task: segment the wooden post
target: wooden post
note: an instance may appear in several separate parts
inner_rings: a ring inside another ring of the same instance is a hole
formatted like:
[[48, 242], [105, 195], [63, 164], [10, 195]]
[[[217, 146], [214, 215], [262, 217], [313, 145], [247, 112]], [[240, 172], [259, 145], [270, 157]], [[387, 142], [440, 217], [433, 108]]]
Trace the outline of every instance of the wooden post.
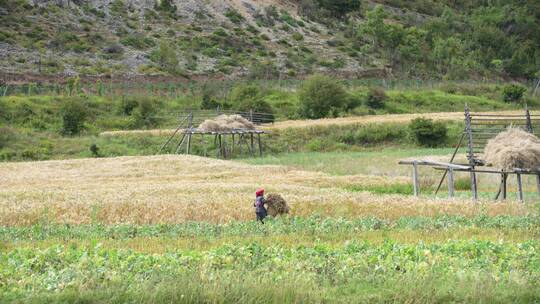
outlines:
[[186, 154], [190, 154], [191, 150], [192, 136], [192, 135], [191, 131], [188, 131], [189, 133], [188, 137], [186, 150]]
[[[461, 146], [463, 140], [465, 136], [465, 131], [461, 136], [457, 146], [449, 162], [451, 163], [454, 161], [455, 157]], [[435, 192], [435, 196], [438, 193], [444, 181], [448, 172], [446, 169], [441, 179]]]
[[526, 120], [527, 130], [529, 133], [533, 133], [532, 121], [531, 120], [530, 112], [527, 106], [525, 106], [525, 110]]
[[454, 173], [453, 168], [449, 167], [447, 173], [448, 171], [448, 194], [449, 198], [453, 198], [454, 196]]
[[501, 192], [502, 190], [502, 200], [506, 200], [507, 198], [507, 177], [508, 177], [507, 173], [503, 173], [502, 175], [501, 188], [502, 186]]
[[223, 159], [227, 159], [227, 134], [222, 134], [221, 137], [222, 142], [221, 147], [223, 150]]
[[233, 133], [230, 135], [232, 136], [231, 151], [231, 155], [234, 155], [235, 145], [235, 134]]
[[418, 163], [419, 162], [415, 161], [413, 163], [413, 186], [414, 194], [417, 198], [419, 195], [419, 187], [418, 168]]
[[193, 113], [191, 112], [188, 117], [188, 130], [187, 128], [188, 136], [186, 150], [186, 154], [190, 154], [191, 150], [192, 135], [193, 117]]
[[473, 196], [473, 200], [476, 201], [478, 200], [477, 181], [476, 177], [476, 173], [474, 172], [475, 166], [474, 153], [472, 133], [471, 123], [472, 117], [471, 119], [470, 111], [467, 104], [465, 107], [465, 116], [466, 130], [468, 142], [468, 154], [467, 156], [472, 170], [470, 171], [471, 181], [471, 188]]
[[254, 157], [254, 152], [255, 154], [254, 148], [255, 150], [254, 143], [254, 137], [253, 133], [250, 133], [250, 152], [252, 157]]
[[524, 200], [523, 193], [522, 180], [521, 173], [517, 173], [516, 176], [517, 176], [518, 192], [518, 200], [521, 202], [525, 201]]
[[259, 152], [259, 156], [262, 157], [263, 157], [263, 149], [261, 139], [261, 135], [259, 132], [258, 137]]

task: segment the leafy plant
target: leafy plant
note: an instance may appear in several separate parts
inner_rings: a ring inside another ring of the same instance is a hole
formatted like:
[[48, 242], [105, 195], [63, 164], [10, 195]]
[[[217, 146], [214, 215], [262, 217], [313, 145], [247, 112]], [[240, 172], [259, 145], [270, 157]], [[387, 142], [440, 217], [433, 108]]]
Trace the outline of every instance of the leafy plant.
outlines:
[[527, 89], [524, 87], [520, 85], [516, 84], [511, 84], [503, 87], [503, 93], [502, 91], [503, 99], [506, 102], [518, 102], [522, 100], [523, 96]]
[[435, 122], [430, 119], [420, 118], [416, 118], [409, 123], [409, 128], [412, 134], [415, 139], [420, 145], [430, 147], [434, 147], [438, 146], [442, 144], [446, 141], [447, 137], [447, 129], [445, 124], [441, 122]]
[[343, 110], [347, 103], [347, 94], [342, 84], [338, 81], [327, 76], [315, 75], [306, 80], [302, 86], [299, 93], [300, 107], [300, 115], [303, 117], [312, 119], [317, 118], [322, 118], [330, 116], [337, 116], [341, 110]]
[[80, 133], [84, 126], [85, 121], [88, 115], [88, 109], [83, 99], [79, 98], [71, 98], [64, 101], [64, 102], [61, 108], [62, 118], [62, 128], [61, 133], [64, 135], [76, 135]]

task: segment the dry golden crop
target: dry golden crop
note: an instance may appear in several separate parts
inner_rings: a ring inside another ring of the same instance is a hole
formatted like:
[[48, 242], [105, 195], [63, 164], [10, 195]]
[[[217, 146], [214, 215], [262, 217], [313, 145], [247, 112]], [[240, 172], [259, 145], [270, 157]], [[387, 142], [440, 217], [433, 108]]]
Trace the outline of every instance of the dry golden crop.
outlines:
[[406, 196], [392, 195], [379, 196], [365, 192], [351, 192], [344, 189], [349, 185], [380, 185], [409, 182], [406, 178], [359, 175], [349, 176], [333, 176], [316, 172], [301, 171], [281, 166], [257, 166], [193, 156], [168, 156], [128, 157], [0, 164], [0, 225], [29, 225], [43, 221], [75, 224], [96, 222], [107, 223], [178, 223], [188, 221], [206, 221], [221, 223], [233, 220], [247, 220], [253, 217], [252, 202], [256, 188], [265, 187], [268, 192], [279, 193], [290, 203], [292, 215], [319, 214], [323, 216], [342, 216], [346, 217], [373, 216], [392, 219], [402, 216], [419, 215], [432, 216], [443, 213], [473, 215], [483, 212], [490, 214], [526, 214], [528, 206], [508, 204], [476, 204], [466, 201], [455, 201], [420, 199]]

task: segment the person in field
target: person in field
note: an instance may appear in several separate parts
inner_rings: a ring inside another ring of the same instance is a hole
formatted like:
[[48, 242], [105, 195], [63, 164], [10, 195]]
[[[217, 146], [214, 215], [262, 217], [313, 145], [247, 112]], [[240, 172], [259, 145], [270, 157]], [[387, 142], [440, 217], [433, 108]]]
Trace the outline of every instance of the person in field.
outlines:
[[264, 189], [260, 189], [256, 191], [256, 198], [254, 204], [256, 216], [256, 220], [262, 222], [260, 223], [264, 224], [264, 219], [267, 215], [267, 211], [264, 205], [265, 203], [264, 193]]

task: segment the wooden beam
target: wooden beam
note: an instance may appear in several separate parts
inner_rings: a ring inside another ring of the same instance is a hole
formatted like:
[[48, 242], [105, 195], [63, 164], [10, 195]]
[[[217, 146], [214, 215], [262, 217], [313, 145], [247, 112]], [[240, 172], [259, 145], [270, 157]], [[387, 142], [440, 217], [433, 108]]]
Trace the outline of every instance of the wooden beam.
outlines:
[[259, 156], [262, 157], [263, 157], [263, 149], [261, 140], [261, 136], [262, 135], [258, 134], [258, 140], [259, 152]]
[[476, 201], [478, 200], [477, 180], [476, 173], [471, 171], [470, 175], [471, 175], [471, 188], [473, 196], [473, 200]]
[[521, 203], [522, 202], [524, 201], [523, 192], [522, 181], [521, 174], [519, 173], [516, 174], [517, 179], [518, 189], [518, 199]]
[[453, 168], [449, 168], [447, 172], [448, 172], [448, 194], [449, 198], [453, 198], [454, 196], [454, 170]]
[[508, 175], [505, 173], [503, 173], [502, 176], [501, 186], [502, 196], [502, 200], [506, 200], [507, 198], [507, 179]]
[[[461, 146], [463, 140], [465, 136], [465, 132], [463, 132], [458, 143], [450, 160], [449, 163], [451, 163], [454, 161], [455, 157]], [[443, 183], [448, 171], [445, 171], [441, 179], [435, 192], [435, 194], [436, 196], [441, 187]]]
[[255, 154], [254, 148], [255, 150], [254, 143], [254, 137], [253, 133], [250, 133], [250, 152], [252, 157], [254, 157], [254, 152]]
[[413, 162], [413, 186], [414, 194], [417, 198], [419, 195], [419, 183], [418, 168], [418, 164], [415, 160], [415, 162]]

